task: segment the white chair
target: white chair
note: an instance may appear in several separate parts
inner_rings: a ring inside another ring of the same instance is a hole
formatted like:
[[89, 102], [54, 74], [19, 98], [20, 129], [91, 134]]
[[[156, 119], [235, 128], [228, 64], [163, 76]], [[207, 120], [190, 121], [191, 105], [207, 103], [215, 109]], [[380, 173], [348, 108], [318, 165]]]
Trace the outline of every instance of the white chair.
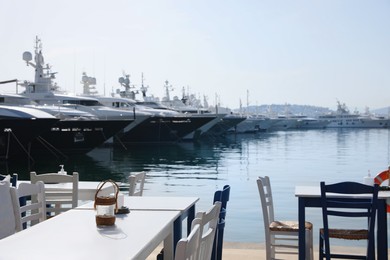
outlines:
[[48, 214], [54, 213], [49, 216], [54, 216], [73, 208], [78, 207], [78, 188], [79, 176], [77, 172], [75, 172], [71, 175], [64, 175], [56, 173], [51, 173], [41, 174], [37, 175], [36, 172], [31, 172], [30, 177], [31, 183], [36, 183], [37, 181], [41, 181], [45, 184], [62, 184], [71, 183], [72, 189], [68, 191], [59, 188], [57, 189], [51, 187], [49, 191], [47, 188], [45, 189], [46, 205], [47, 205], [46, 210]]
[[200, 226], [201, 225], [197, 224], [192, 229], [190, 233], [187, 238], [184, 238], [180, 239], [176, 246], [175, 256], [175, 260], [198, 260], [198, 252], [200, 240], [201, 233], [200, 232]]
[[17, 182], [18, 178], [18, 174], [14, 173], [11, 175], [13, 176], [9, 175], [4, 175], [0, 174], [0, 180], [5, 180], [9, 181], [12, 186], [16, 187]]
[[136, 172], [138, 173], [133, 173], [128, 177], [129, 187], [129, 196], [142, 196], [143, 194], [144, 184], [146, 176], [146, 173], [144, 172]]
[[208, 259], [212, 259], [211, 258], [213, 247], [214, 240], [215, 236], [221, 208], [222, 204], [221, 202], [217, 201], [209, 210], [208, 212], [197, 212], [196, 216], [192, 223], [191, 227], [194, 228], [196, 224], [200, 226], [200, 242], [198, 250], [198, 260]]
[[16, 227], [12, 201], [10, 191], [10, 181], [9, 183], [10, 178], [6, 178], [5, 180], [0, 181], [0, 239], [4, 238], [15, 233], [15, 227]]
[[[259, 177], [257, 181], [258, 189], [260, 197], [262, 208], [264, 224], [266, 245], [266, 259], [268, 260], [275, 259], [276, 254], [298, 254], [298, 232], [299, 230], [297, 221], [277, 221], [274, 217], [274, 210], [270, 180], [268, 176], [263, 177]], [[305, 222], [306, 234], [306, 259], [313, 259], [313, 231], [312, 233], [313, 225], [309, 222]]]
[[[34, 184], [28, 183], [19, 183], [18, 188], [12, 187], [10, 191], [13, 205], [13, 209], [15, 217], [15, 224], [16, 232], [22, 231], [24, 226], [31, 226], [37, 223], [44, 221], [46, 218], [46, 206], [44, 184], [42, 181], [39, 181]], [[24, 205], [20, 204], [20, 198], [32, 198]]]

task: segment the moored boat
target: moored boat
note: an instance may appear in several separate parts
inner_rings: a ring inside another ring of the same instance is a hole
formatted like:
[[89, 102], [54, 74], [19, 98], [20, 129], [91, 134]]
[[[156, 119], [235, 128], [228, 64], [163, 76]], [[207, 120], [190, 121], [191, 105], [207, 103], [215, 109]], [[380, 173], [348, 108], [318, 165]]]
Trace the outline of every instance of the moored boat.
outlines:
[[344, 103], [342, 105], [338, 100], [337, 104], [337, 108], [336, 112], [332, 112], [328, 114], [319, 116], [319, 120], [326, 120], [330, 122], [327, 124], [327, 128], [390, 128], [390, 119], [388, 118], [374, 116], [367, 111], [364, 115], [357, 112], [351, 113], [347, 107]]
[[[119, 82], [125, 87], [125, 91], [121, 91], [119, 96], [114, 94], [110, 97], [104, 96], [100, 96], [95, 92], [92, 97], [96, 98], [102, 104], [108, 107], [112, 107], [125, 112], [133, 111], [137, 117], [138, 113], [147, 113], [151, 116], [134, 127], [129, 131], [119, 135], [119, 142], [123, 144], [144, 143], [173, 143], [182, 141], [184, 137], [210, 122], [215, 117], [205, 116], [198, 116], [181, 113], [177, 111], [155, 107], [149, 107], [130, 98], [135, 96], [133, 92], [130, 89], [130, 81], [128, 77], [126, 79], [120, 78]], [[91, 96], [91, 90], [96, 81], [87, 77], [85, 73], [82, 80], [84, 91], [83, 95]]]
[[133, 120], [131, 119], [106, 120], [100, 119], [90, 113], [61, 106], [53, 105], [48, 105], [44, 106], [32, 104], [30, 99], [21, 95], [2, 93], [0, 96], [0, 104], [4, 105], [15, 110], [40, 111], [44, 114], [49, 114], [56, 118], [57, 122], [50, 127], [46, 127], [44, 124], [35, 126], [40, 130], [40, 134], [35, 137], [32, 141], [27, 152], [32, 156], [40, 154], [50, 153], [56, 155], [62, 155], [86, 153], [108, 140], [119, 132], [123, 132], [123, 129], [132, 124]]
[[5, 159], [19, 159], [23, 156], [28, 156], [31, 143], [38, 136], [54, 125], [59, 119], [47, 113], [35, 109], [0, 105], [0, 158]]
[[279, 121], [275, 120], [271, 120], [269, 117], [262, 115], [248, 115], [245, 120], [244, 120], [238, 124], [232, 129], [231, 128], [231, 132], [240, 133], [255, 133], [259, 132], [266, 131], [274, 124]]

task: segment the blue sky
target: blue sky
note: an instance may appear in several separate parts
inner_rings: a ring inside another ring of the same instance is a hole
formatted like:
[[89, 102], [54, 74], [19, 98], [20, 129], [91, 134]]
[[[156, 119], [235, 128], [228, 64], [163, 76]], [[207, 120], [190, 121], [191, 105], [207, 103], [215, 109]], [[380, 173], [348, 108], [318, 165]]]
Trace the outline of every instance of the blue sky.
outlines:
[[[81, 77], [84, 71], [90, 76], [96, 77], [100, 94], [108, 94], [119, 87], [118, 79], [125, 72], [130, 75], [131, 83], [140, 86], [142, 72], [149, 87], [149, 94], [159, 97], [164, 95], [164, 83], [167, 79], [174, 88], [172, 95], [181, 96], [183, 87], [200, 97], [207, 96], [209, 104], [215, 104], [216, 96], [223, 106], [238, 108], [241, 99], [243, 104], [298, 104], [317, 105], [335, 109], [337, 100], [346, 103], [351, 110], [358, 109], [363, 111], [366, 106], [375, 109], [390, 105], [390, 1], [334, 0], [305, 1], [301, 0], [256, 0], [252, 1], [206, 0], [189, 1], [147, 0], [140, 1], [126, 0], [103, 1], [97, 0], [38, 1], [0, 0], [0, 45], [2, 53], [0, 64], [0, 81], [10, 79], [33, 80], [33, 69], [26, 66], [21, 57], [24, 51], [32, 52], [36, 34], [42, 39], [45, 61], [52, 65], [52, 70], [58, 72], [56, 82], [65, 90], [72, 92], [82, 92]], [[1, 91], [8, 92], [15, 90], [15, 84], [1, 86]]]

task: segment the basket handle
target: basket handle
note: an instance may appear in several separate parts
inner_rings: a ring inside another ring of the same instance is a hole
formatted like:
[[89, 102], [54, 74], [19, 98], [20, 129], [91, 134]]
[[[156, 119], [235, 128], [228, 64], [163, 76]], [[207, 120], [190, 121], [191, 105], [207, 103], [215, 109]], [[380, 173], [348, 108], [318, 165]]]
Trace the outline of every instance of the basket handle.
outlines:
[[105, 180], [101, 182], [100, 182], [97, 188], [97, 190], [95, 194], [95, 199], [94, 208], [96, 208], [96, 200], [98, 196], [99, 191], [101, 191], [101, 190], [106, 183], [111, 183], [113, 185], [115, 192], [115, 210], [116, 214], [118, 210], [117, 202], [119, 190], [119, 187], [116, 182], [110, 179], [106, 180]]

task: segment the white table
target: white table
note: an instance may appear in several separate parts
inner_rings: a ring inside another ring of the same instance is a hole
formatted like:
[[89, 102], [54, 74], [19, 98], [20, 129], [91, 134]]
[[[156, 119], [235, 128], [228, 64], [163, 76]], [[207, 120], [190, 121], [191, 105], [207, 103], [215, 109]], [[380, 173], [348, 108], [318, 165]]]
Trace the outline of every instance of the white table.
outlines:
[[70, 210], [55, 217], [6, 238], [0, 240], [0, 249], [1, 247], [0, 259], [14, 260], [24, 259], [28, 259], [32, 260], [37, 259], [43, 260], [48, 259], [65, 259], [80, 260], [88, 259], [99, 260], [114, 259], [118, 260], [123, 259], [144, 259], [151, 254], [156, 247], [162, 242], [164, 242], [164, 259], [173, 259], [173, 224], [175, 220], [180, 215], [180, 211], [134, 211], [129, 214], [117, 216], [115, 225], [111, 227], [97, 228], [95, 220], [95, 211], [89, 210]]
[[[191, 230], [191, 223], [195, 216], [195, 205], [199, 198], [197, 197], [166, 197], [144, 196], [124, 196], [124, 206], [128, 207], [132, 213], [139, 210], [146, 211], [180, 211], [181, 214], [179, 216], [175, 221], [174, 226], [174, 245], [181, 239], [182, 235], [182, 223], [185, 218], [187, 218], [187, 234], [189, 234]], [[75, 208], [78, 209], [94, 209], [94, 203], [93, 201]]]
[[[298, 197], [298, 201], [299, 211], [298, 215], [299, 219], [299, 260], [305, 260], [305, 230], [304, 226], [305, 220], [305, 207], [321, 207], [321, 198], [320, 185], [316, 186], [297, 186], [295, 189], [295, 196]], [[386, 206], [387, 208], [386, 200], [390, 199], [390, 191], [379, 191], [378, 198], [378, 212], [377, 217], [378, 221], [377, 226], [377, 239], [376, 243], [377, 247], [377, 259], [382, 260], [388, 260], [388, 250], [387, 227], [387, 217]], [[343, 198], [349, 196], [340, 196], [339, 194], [335, 194], [334, 197]], [[365, 198], [361, 195], [354, 195], [348, 197], [354, 197]]]
[[[100, 182], [88, 181], [79, 181], [78, 188], [79, 191], [78, 196], [79, 200], [94, 200], [98, 185], [100, 184]], [[72, 184], [70, 183], [62, 183], [60, 184], [45, 184], [45, 189], [49, 191], [55, 189], [55, 190], [59, 189], [70, 190], [72, 189]], [[109, 194], [114, 192], [113, 186], [109, 184], [105, 184], [99, 193], [99, 195], [109, 195]], [[22, 180], [18, 180], [18, 183], [30, 183], [30, 181]]]

